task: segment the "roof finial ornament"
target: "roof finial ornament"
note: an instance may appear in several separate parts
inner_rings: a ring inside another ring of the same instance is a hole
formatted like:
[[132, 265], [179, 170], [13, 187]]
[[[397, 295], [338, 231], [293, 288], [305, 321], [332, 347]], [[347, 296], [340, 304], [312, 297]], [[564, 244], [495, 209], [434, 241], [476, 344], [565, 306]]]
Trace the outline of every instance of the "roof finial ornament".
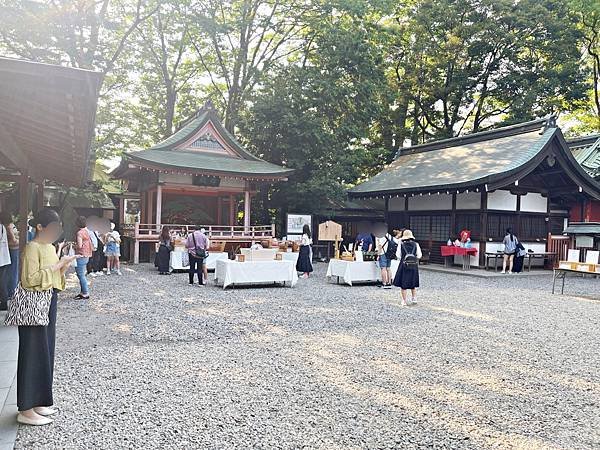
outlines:
[[207, 110], [215, 110], [215, 107], [211, 99], [208, 99], [205, 103], [202, 109]]
[[544, 134], [548, 129], [553, 128], [557, 128], [557, 119], [555, 115], [549, 115], [544, 124], [544, 126], [540, 134]]

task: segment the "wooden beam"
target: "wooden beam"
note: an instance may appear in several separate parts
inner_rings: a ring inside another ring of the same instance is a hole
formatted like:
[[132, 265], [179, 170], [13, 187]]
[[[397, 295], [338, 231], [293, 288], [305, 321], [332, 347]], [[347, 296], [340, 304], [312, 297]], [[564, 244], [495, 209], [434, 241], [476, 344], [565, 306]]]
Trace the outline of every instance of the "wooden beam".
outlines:
[[245, 196], [244, 201], [244, 224], [245, 228], [249, 228], [250, 226], [250, 205], [251, 201], [250, 192], [247, 190], [244, 195]]
[[9, 132], [5, 127], [1, 121], [0, 124], [0, 152], [10, 163], [15, 168], [22, 174], [25, 173], [30, 177], [37, 181], [41, 181], [41, 177], [37, 175], [35, 168], [32, 163], [27, 157], [24, 151], [18, 148]]
[[18, 197], [19, 199], [19, 221], [18, 225], [19, 235], [19, 247], [20, 263], [19, 267], [23, 268], [23, 258], [25, 247], [27, 243], [28, 221], [29, 206], [28, 203], [29, 197], [28, 190], [29, 185], [27, 171], [21, 174], [19, 182], [19, 193]]
[[160, 225], [162, 220], [162, 185], [158, 184], [156, 191], [156, 220], [157, 228], [160, 229]]
[[36, 209], [39, 210], [43, 208], [44, 206], [44, 181], [42, 181], [37, 184], [36, 197]]

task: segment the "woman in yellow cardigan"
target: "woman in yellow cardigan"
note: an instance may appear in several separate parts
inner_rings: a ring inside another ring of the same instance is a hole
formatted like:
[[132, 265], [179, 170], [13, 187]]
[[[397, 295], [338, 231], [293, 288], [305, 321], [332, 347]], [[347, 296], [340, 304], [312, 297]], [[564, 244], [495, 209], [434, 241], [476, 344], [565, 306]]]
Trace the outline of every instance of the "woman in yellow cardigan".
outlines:
[[36, 237], [25, 247], [20, 281], [23, 289], [37, 291], [53, 290], [48, 326], [19, 326], [19, 343], [17, 377], [17, 404], [19, 411], [17, 418], [19, 423], [30, 425], [44, 425], [54, 422], [50, 417], [58, 411], [53, 406], [52, 389], [53, 379], [57, 301], [57, 292], [65, 289], [65, 279], [64, 274], [69, 266], [78, 256], [64, 256], [60, 260], [53, 244], [62, 234], [62, 228], [58, 214], [53, 210], [47, 208], [38, 211], [29, 223], [36, 230]]

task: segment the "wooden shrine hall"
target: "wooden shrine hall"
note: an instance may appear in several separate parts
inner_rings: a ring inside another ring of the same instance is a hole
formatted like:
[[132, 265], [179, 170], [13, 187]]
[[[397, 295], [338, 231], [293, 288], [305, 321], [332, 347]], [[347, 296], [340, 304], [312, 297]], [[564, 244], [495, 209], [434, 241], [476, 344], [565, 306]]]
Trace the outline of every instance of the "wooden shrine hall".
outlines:
[[[28, 214], [44, 206], [44, 181], [53, 181], [64, 186], [83, 186], [87, 181], [94, 158], [90, 150], [90, 145], [93, 134], [98, 93], [102, 82], [102, 74], [86, 70], [0, 57], [0, 181], [14, 182], [18, 187], [18, 220], [19, 240], [22, 251], [26, 241]], [[31, 183], [36, 185], [35, 202], [31, 202], [29, 192]]]
[[[184, 235], [192, 225], [200, 225], [206, 229], [210, 238], [229, 242], [250, 243], [257, 239], [275, 237], [274, 225], [252, 225], [250, 216], [252, 196], [256, 194], [260, 185], [286, 180], [292, 170], [265, 161], [246, 151], [236, 139], [223, 127], [212, 104], [208, 102], [174, 134], [148, 149], [125, 154], [120, 164], [110, 175], [123, 181], [127, 196], [139, 196], [140, 208], [140, 220], [134, 224], [124, 224], [123, 215], [125, 197], [121, 201], [121, 228], [124, 236], [133, 240], [133, 260], [136, 264], [140, 259], [140, 244], [158, 242], [158, 236], [163, 224]], [[243, 225], [238, 223], [238, 206], [243, 203]]]
[[424, 144], [401, 149], [393, 162], [372, 178], [348, 191], [351, 198], [384, 198], [386, 218], [389, 228], [410, 228], [422, 247], [430, 249], [430, 261], [442, 263], [440, 248], [450, 239], [454, 241], [462, 229], [471, 230], [472, 246], [478, 249], [478, 257], [471, 259], [471, 266], [485, 266], [485, 252], [498, 252], [506, 229], [510, 227], [526, 248], [536, 252], [562, 252], [553, 247], [552, 235], [562, 235], [568, 221], [571, 210], [587, 200], [600, 199], [600, 186], [575, 159], [554, 118], [550, 117], [488, 131]]

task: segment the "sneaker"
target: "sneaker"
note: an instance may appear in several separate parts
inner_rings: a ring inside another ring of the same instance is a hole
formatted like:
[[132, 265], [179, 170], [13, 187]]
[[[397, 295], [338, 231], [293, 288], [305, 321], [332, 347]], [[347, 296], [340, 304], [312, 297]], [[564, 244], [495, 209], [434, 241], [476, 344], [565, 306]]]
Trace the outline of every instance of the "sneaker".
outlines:
[[109, 270], [107, 270], [106, 275], [111, 275], [111, 271]]
[[417, 303], [417, 302], [416, 298], [412, 298], [411, 300], [411, 304], [416, 305]]
[[96, 274], [96, 276], [103, 276], [104, 274], [104, 272], [100, 271], [99, 272], [95, 272]]
[[390, 284], [386, 284], [388, 285], [384, 285], [383, 288], [384, 289], [392, 289], [392, 285]]
[[121, 276], [122, 274], [121, 270], [119, 268], [117, 271], [117, 275]]
[[505, 274], [506, 273], [504, 269], [502, 272], [501, 270], [501, 274]]

